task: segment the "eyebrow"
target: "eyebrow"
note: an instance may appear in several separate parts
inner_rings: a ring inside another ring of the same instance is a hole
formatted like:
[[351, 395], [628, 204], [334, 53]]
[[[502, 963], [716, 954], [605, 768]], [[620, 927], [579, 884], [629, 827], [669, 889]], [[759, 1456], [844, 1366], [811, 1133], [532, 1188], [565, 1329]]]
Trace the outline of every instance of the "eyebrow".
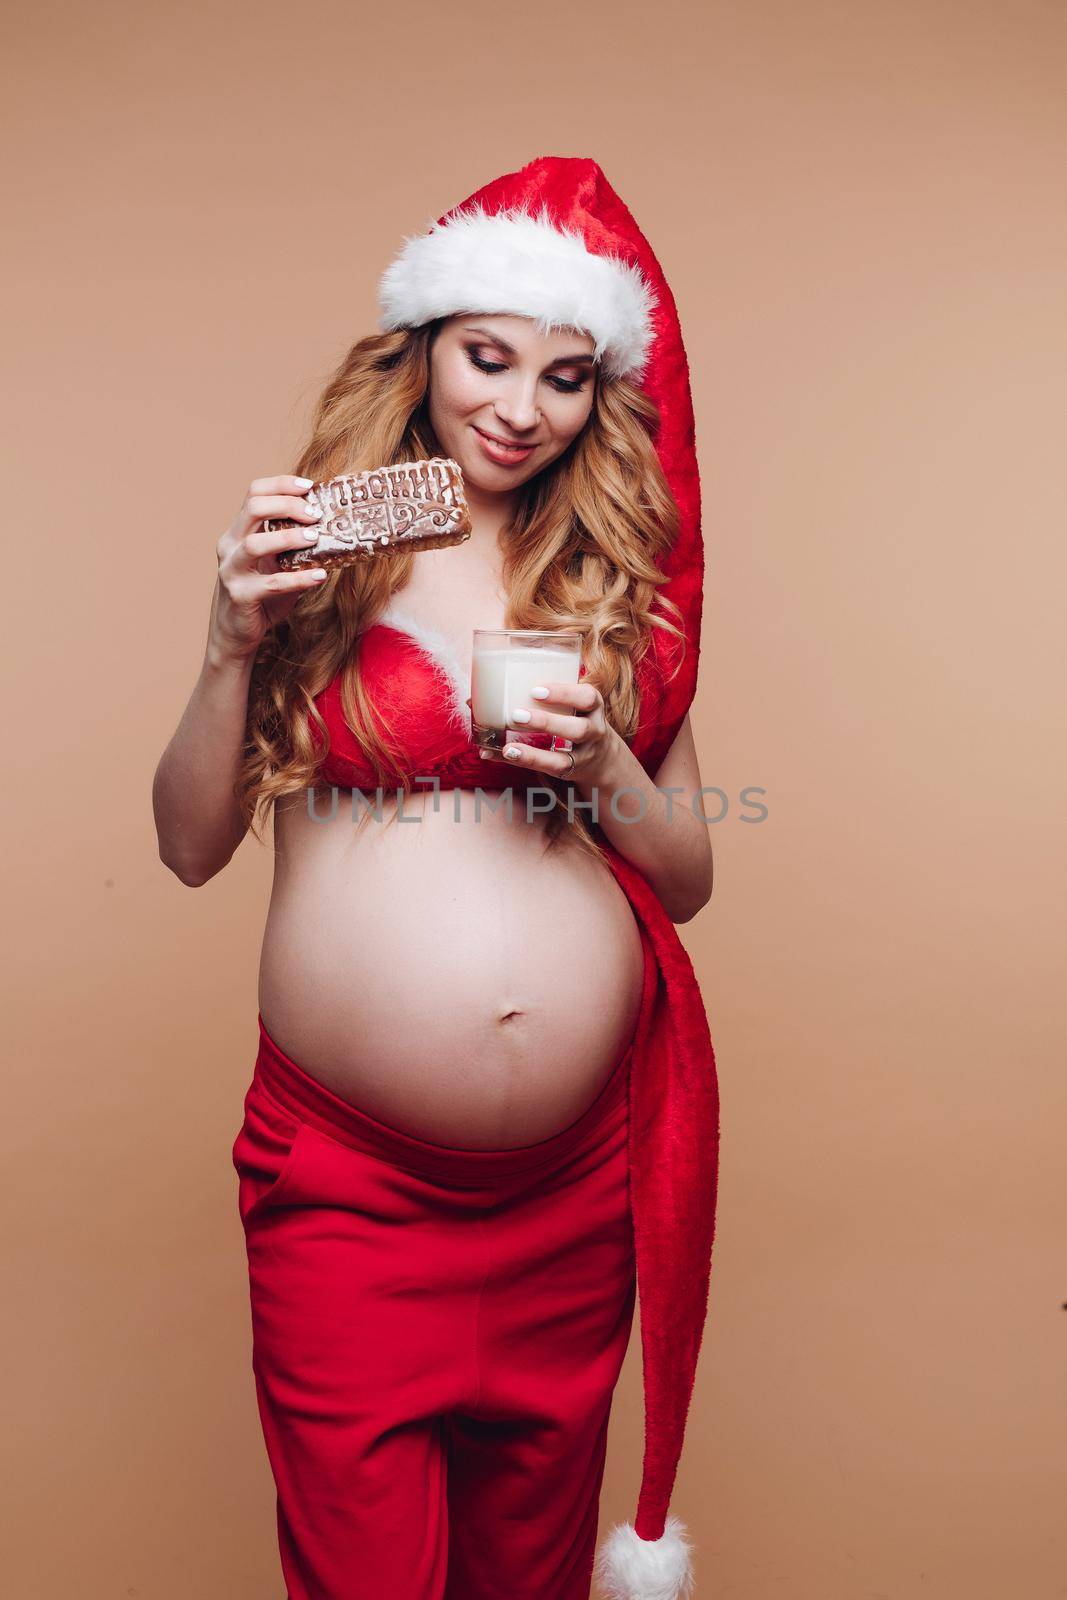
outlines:
[[[510, 355], [516, 355], [516, 350], [507, 341], [485, 329], [471, 326], [467, 326], [464, 331], [481, 334], [487, 341], [498, 346]], [[557, 358], [548, 364], [550, 367], [584, 363], [595, 364], [595, 357], [591, 354], [582, 352], [569, 356], [564, 356]]]

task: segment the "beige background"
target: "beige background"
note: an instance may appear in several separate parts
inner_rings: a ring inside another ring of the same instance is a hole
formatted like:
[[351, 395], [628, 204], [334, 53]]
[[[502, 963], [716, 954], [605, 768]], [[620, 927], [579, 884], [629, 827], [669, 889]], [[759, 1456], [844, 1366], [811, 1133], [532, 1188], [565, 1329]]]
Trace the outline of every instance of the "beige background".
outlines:
[[[3, 98], [14, 232], [5, 255], [8, 719], [5, 1195], [5, 1590], [21, 1600], [277, 1600], [274, 1498], [251, 1383], [246, 1271], [230, 1153], [254, 1056], [258, 949], [270, 884], [269, 855], [247, 840], [225, 874], [194, 893], [157, 862], [150, 780], [199, 671], [219, 536], [254, 476], [289, 469], [315, 392], [344, 348], [374, 325], [376, 280], [402, 239], [490, 178], [542, 153], [594, 155], [653, 241], [678, 300], [692, 365], [709, 552], [703, 658], [694, 717], [704, 776], [732, 799], [715, 833], [716, 895], [683, 937], [697, 965], [718, 1051], [723, 1123], [721, 1194], [708, 1328], [675, 1505], [696, 1538], [700, 1595], [752, 1600], [1047, 1600], [1066, 1594], [1064, 1497], [1063, 739], [1064, 98], [1067, 15], [1058, 3], [773, 3], [376, 9], [340, 4], [73, 8], [47, 0], [14, 19]], [[640, 1462], [640, 1349], [635, 1333], [615, 1407], [600, 1526], [633, 1513]], [[766, 789], [767, 821], [742, 821], [744, 786]]]

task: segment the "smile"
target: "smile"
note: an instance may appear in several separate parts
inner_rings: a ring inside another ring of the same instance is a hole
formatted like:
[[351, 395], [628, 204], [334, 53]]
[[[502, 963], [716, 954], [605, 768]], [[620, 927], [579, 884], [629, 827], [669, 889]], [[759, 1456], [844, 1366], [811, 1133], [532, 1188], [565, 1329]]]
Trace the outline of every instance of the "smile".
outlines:
[[516, 464], [526, 459], [536, 447], [536, 445], [515, 446], [503, 443], [473, 425], [486, 453], [492, 460], [504, 464]]

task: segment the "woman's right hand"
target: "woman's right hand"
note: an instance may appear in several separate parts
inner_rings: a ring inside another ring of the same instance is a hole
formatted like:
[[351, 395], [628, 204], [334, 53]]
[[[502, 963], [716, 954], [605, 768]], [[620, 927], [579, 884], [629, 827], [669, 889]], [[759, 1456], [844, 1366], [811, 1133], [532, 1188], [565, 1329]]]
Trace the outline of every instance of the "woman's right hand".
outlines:
[[[254, 656], [269, 626], [284, 619], [304, 592], [319, 585], [328, 574], [321, 568], [304, 568], [289, 572], [277, 568], [277, 551], [304, 547], [318, 535], [319, 514], [309, 508], [305, 496], [313, 481], [289, 474], [253, 480], [236, 519], [217, 541], [218, 573], [209, 628], [209, 645], [228, 657], [241, 658]], [[303, 527], [267, 533], [261, 528], [264, 518], [300, 518]]]

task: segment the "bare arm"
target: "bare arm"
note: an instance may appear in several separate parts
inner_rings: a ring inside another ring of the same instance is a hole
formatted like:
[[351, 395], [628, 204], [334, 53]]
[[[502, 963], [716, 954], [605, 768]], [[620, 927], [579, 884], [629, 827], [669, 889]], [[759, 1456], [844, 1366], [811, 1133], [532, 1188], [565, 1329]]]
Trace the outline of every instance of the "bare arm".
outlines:
[[[212, 602], [207, 644], [200, 675], [177, 729], [160, 759], [153, 782], [152, 801], [161, 861], [187, 886], [201, 886], [228, 864], [247, 830], [233, 791], [243, 754], [252, 665], [260, 643], [270, 623], [283, 619], [304, 591], [325, 579], [324, 569], [277, 570], [276, 552], [304, 544], [318, 533], [303, 494], [312, 481], [288, 475], [254, 481], [233, 525], [217, 540], [219, 575]], [[261, 530], [265, 517], [305, 517], [303, 527], [267, 533]]]
[[[714, 866], [710, 832], [700, 804], [701, 774], [688, 712], [653, 780], [621, 738], [613, 736], [610, 761], [597, 779], [599, 824], [616, 848], [642, 871], [675, 924], [688, 922], [709, 902], [713, 891]], [[585, 794], [589, 786], [579, 785]]]
[[[547, 731], [571, 741], [574, 766], [568, 769], [566, 754], [522, 745], [504, 747], [515, 751], [516, 764], [569, 778], [583, 798], [579, 803], [589, 820], [597, 822], [615, 848], [643, 873], [673, 922], [687, 923], [709, 902], [713, 889], [714, 867], [710, 837], [701, 802], [703, 788], [690, 718], [687, 713], [653, 780], [605, 715], [603, 697], [593, 684], [546, 682], [547, 699], [533, 691], [541, 705], [515, 708], [513, 715], [528, 722], [531, 731]], [[547, 705], [561, 707], [563, 711], [548, 711]]]
[[186, 884], [199, 887], [227, 864], [248, 830], [233, 793], [243, 747], [252, 657], [227, 657], [209, 643], [198, 679], [178, 727], [159, 762], [153, 783], [152, 800], [161, 860]]

